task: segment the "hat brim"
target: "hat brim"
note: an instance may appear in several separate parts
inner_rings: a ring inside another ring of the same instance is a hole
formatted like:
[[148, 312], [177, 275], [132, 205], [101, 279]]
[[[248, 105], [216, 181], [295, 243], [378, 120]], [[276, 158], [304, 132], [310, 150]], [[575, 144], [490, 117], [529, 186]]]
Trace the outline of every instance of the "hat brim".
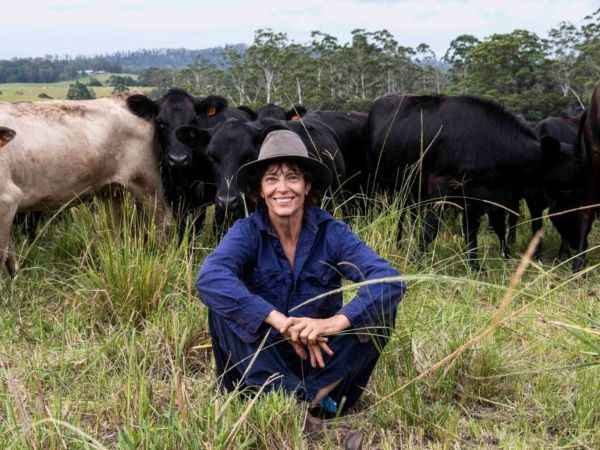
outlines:
[[241, 166], [238, 170], [236, 177], [238, 187], [242, 193], [248, 194], [250, 187], [250, 176], [256, 168], [267, 166], [274, 163], [285, 162], [287, 161], [296, 163], [305, 169], [313, 175], [313, 179], [311, 188], [316, 189], [324, 190], [330, 185], [332, 177], [331, 172], [327, 166], [318, 160], [309, 157], [289, 155], [275, 155], [258, 160], [252, 161]]

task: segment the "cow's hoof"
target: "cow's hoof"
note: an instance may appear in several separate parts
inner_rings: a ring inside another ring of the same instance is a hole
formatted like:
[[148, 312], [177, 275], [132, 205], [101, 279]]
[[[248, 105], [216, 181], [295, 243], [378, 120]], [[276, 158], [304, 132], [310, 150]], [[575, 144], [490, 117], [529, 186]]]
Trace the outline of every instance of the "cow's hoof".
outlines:
[[581, 258], [576, 258], [573, 263], [572, 268], [573, 272], [575, 273], [581, 271], [584, 265], [584, 260]]

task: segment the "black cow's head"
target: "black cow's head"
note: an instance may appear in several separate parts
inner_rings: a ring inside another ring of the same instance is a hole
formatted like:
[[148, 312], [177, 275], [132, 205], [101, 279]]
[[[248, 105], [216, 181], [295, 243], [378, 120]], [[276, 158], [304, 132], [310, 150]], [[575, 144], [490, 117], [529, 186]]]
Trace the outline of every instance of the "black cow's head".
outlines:
[[192, 167], [193, 150], [175, 138], [175, 130], [181, 126], [196, 124], [198, 119], [215, 122], [215, 118], [222, 110], [227, 108], [227, 102], [224, 98], [215, 96], [204, 99], [197, 99], [180, 89], [171, 89], [161, 99], [154, 101], [143, 95], [133, 95], [127, 98], [128, 107], [133, 113], [143, 118], [155, 121], [157, 129], [159, 143], [161, 148], [161, 160], [163, 167], [178, 168], [176, 169]]
[[583, 170], [582, 163], [575, 146], [560, 141], [554, 137], [544, 136], [540, 140], [540, 144], [542, 152], [541, 169], [541, 181], [544, 188], [550, 192], [553, 197], [557, 195], [569, 195], [580, 190], [582, 180]]
[[198, 149], [204, 148], [202, 155], [210, 162], [217, 185], [217, 191], [215, 201], [215, 218], [218, 224], [223, 224], [226, 218], [239, 218], [244, 216], [244, 207], [241, 194], [237, 186], [236, 175], [240, 166], [257, 158], [260, 146], [267, 133], [273, 130], [286, 128], [286, 125], [277, 121], [272, 121], [267, 124], [256, 122], [245, 122], [239, 119], [231, 118], [213, 128], [206, 129], [195, 126], [187, 126], [179, 128], [176, 132], [176, 136], [186, 145]]
[[13, 129], [1, 126], [0, 127], [0, 149], [6, 145], [9, 142], [16, 136], [16, 132]]
[[293, 106], [290, 110], [286, 111], [281, 107], [275, 104], [269, 103], [260, 109], [257, 114], [257, 119], [260, 120], [268, 119], [285, 120], [297, 120], [308, 112], [305, 107], [299, 105]]

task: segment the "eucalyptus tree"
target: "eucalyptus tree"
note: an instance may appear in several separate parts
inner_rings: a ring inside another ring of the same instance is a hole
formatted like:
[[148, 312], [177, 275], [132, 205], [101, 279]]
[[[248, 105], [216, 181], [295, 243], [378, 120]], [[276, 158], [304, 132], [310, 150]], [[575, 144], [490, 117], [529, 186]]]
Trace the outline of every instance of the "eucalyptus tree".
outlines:
[[245, 55], [246, 68], [254, 71], [262, 75], [258, 78], [259, 86], [264, 92], [264, 101], [270, 104], [273, 100], [273, 95], [282, 79], [285, 68], [286, 48], [288, 41], [287, 34], [282, 32], [276, 33], [269, 28], [265, 29], [258, 29], [255, 33], [254, 41], [252, 45], [247, 48]]
[[462, 34], [452, 40], [442, 60], [450, 64], [450, 68], [448, 73], [450, 81], [455, 89], [459, 93], [467, 93], [467, 88], [465, 81], [469, 74], [469, 70], [471, 62], [469, 54], [472, 49], [481, 42], [475, 36], [467, 34]]

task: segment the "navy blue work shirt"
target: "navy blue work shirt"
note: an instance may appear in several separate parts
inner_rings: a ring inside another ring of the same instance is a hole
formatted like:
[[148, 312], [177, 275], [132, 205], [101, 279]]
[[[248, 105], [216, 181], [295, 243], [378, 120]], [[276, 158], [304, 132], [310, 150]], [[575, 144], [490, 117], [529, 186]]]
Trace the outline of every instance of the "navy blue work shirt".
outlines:
[[264, 322], [269, 313], [276, 310], [288, 316], [319, 318], [326, 318], [343, 313], [350, 321], [353, 329], [375, 326], [393, 326], [396, 308], [406, 289], [405, 283], [399, 280], [371, 284], [360, 288], [356, 296], [346, 305], [342, 305], [342, 292], [304, 303], [314, 297], [341, 287], [341, 277], [357, 282], [399, 276], [398, 272], [388, 262], [373, 251], [350, 230], [349, 226], [318, 207], [307, 207], [304, 211], [303, 222], [296, 250], [293, 272], [276, 234], [271, 230], [267, 210], [262, 209], [235, 223], [214, 251], [206, 257], [196, 280], [196, 287], [202, 302], [224, 319], [235, 334], [245, 342], [251, 343], [263, 336], [268, 327]]

